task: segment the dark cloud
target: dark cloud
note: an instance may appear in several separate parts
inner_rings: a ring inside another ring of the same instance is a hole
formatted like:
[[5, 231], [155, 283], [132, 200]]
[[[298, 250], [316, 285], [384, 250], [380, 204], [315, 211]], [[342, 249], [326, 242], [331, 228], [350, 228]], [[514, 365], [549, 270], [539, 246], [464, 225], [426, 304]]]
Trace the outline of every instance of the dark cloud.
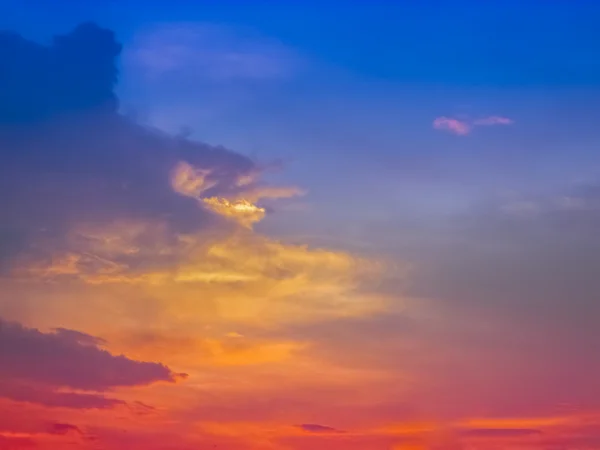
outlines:
[[56, 392], [57, 388], [71, 388], [85, 391], [102, 392], [121, 386], [134, 386], [145, 385], [160, 381], [173, 382], [181, 376], [174, 373], [164, 365], [157, 363], [135, 361], [124, 356], [116, 356], [98, 347], [89, 336], [83, 343], [80, 338], [87, 335], [69, 330], [63, 330], [58, 332], [44, 333], [36, 329], [27, 328], [15, 323], [0, 321], [0, 377], [3, 386], [0, 390], [0, 395], [14, 400], [34, 402], [50, 406], [58, 406], [80, 408], [107, 408], [123, 402], [92, 393], [88, 394], [63, 392]]
[[56, 37], [50, 46], [38, 45], [12, 33], [0, 34], [0, 60], [3, 66], [0, 72], [0, 158], [0, 261], [5, 261], [25, 250], [40, 251], [39, 241], [56, 242], [78, 223], [102, 224], [124, 219], [166, 222], [174, 232], [192, 231], [218, 220], [216, 216], [201, 208], [197, 200], [174, 191], [171, 180], [174, 168], [182, 161], [206, 173], [207, 196], [235, 190], [239, 177], [257, 170], [252, 160], [224, 148], [191, 141], [144, 127], [117, 112], [117, 100], [113, 91], [117, 78], [117, 59], [121, 47], [112, 33], [93, 24], [83, 24], [67, 35]]
[[115, 59], [122, 49], [111, 31], [102, 29], [88, 22], [79, 26], [69, 34], [56, 36], [50, 46], [43, 46], [29, 41], [14, 33], [8, 32], [0, 32], [0, 59], [3, 69], [0, 73], [0, 124], [24, 123], [43, 120], [55, 115], [74, 113], [96, 108], [115, 113], [117, 106], [117, 100], [112, 90], [118, 78]]
[[75, 425], [66, 423], [53, 423], [49, 428], [49, 433], [59, 435], [65, 435], [70, 433], [83, 434], [80, 428]]
[[322, 425], [316, 424], [301, 424], [297, 427], [305, 431], [312, 433], [325, 434], [333, 433], [335, 434], [339, 433], [343, 433], [343, 431], [330, 427]]

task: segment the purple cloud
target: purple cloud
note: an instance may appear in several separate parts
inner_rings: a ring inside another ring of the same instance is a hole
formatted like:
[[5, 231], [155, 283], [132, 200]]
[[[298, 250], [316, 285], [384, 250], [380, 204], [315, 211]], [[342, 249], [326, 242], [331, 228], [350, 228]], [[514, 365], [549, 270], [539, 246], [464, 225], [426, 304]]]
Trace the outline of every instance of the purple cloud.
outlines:
[[322, 425], [316, 424], [301, 424], [296, 426], [303, 430], [311, 433], [324, 434], [335, 434], [344, 433], [343, 431], [330, 427]]
[[57, 388], [68, 388], [94, 392], [103, 392], [119, 386], [139, 386], [161, 381], [174, 382], [184, 374], [175, 374], [167, 367], [158, 363], [136, 361], [121, 355], [114, 355], [98, 346], [99, 339], [71, 330], [62, 330], [46, 333], [14, 323], [0, 320], [0, 378], [2, 385], [0, 396], [19, 401], [27, 401], [46, 405], [79, 408], [107, 408], [123, 402], [92, 393], [80, 393], [58, 392]]

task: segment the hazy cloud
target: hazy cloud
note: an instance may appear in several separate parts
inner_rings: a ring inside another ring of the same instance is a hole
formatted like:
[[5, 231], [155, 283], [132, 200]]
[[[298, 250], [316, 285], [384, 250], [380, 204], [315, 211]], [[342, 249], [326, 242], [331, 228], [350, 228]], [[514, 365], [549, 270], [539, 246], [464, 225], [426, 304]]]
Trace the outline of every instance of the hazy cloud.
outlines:
[[476, 126], [482, 126], [503, 125], [510, 125], [515, 122], [511, 119], [506, 117], [498, 116], [492, 116], [488, 117], [474, 120], [473, 123]]
[[205, 23], [177, 23], [157, 25], [146, 29], [136, 35], [131, 46], [125, 52], [124, 63], [128, 70], [141, 71], [151, 78], [175, 77], [181, 80], [191, 77], [214, 81], [249, 80], [265, 80], [282, 78], [291, 75], [299, 64], [299, 58], [291, 51], [280, 43], [222, 26]]
[[463, 136], [470, 134], [474, 127], [481, 126], [510, 125], [515, 122], [511, 119], [500, 116], [491, 116], [474, 120], [466, 118], [462, 119], [452, 118], [443, 116], [436, 118], [433, 122], [433, 127], [438, 130], [449, 132], [456, 135]]

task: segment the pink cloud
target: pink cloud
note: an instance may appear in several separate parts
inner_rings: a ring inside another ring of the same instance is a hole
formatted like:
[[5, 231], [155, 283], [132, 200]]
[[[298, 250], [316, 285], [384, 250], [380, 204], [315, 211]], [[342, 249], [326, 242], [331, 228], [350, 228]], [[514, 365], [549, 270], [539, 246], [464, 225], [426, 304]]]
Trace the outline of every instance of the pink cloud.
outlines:
[[471, 130], [471, 126], [467, 122], [452, 118], [444, 117], [439, 117], [434, 120], [433, 125], [434, 129], [440, 130], [447, 131], [457, 135], [463, 136], [469, 134]]

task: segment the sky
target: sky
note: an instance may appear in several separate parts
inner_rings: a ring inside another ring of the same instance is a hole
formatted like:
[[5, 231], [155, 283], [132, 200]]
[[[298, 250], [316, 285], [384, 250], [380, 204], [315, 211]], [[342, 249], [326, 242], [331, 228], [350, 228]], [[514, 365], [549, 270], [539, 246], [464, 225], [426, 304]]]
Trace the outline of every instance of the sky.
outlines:
[[600, 126], [600, 4], [592, 1], [340, 1], [280, 1], [0, 0], [0, 341], [0, 450], [128, 450], [595, 450], [600, 448], [600, 333], [596, 324], [600, 313]]

